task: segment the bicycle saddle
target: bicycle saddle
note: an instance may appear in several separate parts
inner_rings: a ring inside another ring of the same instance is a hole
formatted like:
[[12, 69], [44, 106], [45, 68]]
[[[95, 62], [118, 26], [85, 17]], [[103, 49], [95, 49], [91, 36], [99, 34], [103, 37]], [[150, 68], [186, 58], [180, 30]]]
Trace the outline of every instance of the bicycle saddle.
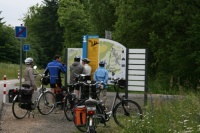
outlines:
[[89, 99], [85, 101], [85, 105], [90, 107], [91, 106], [96, 106], [97, 105], [97, 101], [94, 99]]

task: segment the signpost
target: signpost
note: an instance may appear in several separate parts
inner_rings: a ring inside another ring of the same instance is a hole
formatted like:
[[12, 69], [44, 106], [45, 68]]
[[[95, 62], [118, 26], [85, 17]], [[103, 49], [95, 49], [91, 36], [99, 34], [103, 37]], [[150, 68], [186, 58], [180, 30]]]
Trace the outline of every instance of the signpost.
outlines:
[[23, 47], [23, 51], [26, 51], [26, 59], [27, 57], [27, 51], [31, 50], [30, 49], [30, 45], [28, 44], [24, 44]]
[[23, 26], [16, 26], [15, 29], [15, 37], [21, 39], [25, 39], [27, 36], [27, 28]]
[[22, 39], [26, 39], [27, 37], [27, 28], [26, 27], [21, 25], [22, 26], [15, 26], [15, 38], [20, 39], [20, 43], [21, 41], [20, 46], [20, 88], [21, 90], [21, 86], [22, 82], [21, 84], [22, 80]]

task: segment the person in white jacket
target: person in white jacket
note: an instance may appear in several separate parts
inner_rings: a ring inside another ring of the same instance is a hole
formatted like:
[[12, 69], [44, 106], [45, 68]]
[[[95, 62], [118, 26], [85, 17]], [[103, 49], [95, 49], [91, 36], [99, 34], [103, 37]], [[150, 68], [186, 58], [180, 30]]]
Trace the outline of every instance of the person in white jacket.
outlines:
[[89, 67], [90, 60], [87, 58], [83, 58], [82, 60], [82, 64], [85, 68], [86, 81], [87, 80], [91, 80], [91, 73], [92, 69], [90, 65]]

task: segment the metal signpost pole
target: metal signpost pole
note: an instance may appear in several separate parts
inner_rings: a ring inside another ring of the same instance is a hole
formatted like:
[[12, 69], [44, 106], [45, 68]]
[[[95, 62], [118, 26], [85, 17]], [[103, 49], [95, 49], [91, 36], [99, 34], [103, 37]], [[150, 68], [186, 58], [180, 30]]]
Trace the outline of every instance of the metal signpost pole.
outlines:
[[21, 90], [22, 78], [22, 39], [20, 39], [20, 43], [21, 41], [20, 46], [20, 88]]

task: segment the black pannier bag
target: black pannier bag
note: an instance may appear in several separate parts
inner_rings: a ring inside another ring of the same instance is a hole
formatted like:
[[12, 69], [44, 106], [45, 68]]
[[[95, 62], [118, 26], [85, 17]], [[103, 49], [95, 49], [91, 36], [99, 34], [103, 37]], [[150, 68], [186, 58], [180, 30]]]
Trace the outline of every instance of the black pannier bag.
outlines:
[[[18, 90], [16, 89], [9, 89], [8, 93], [9, 99], [10, 104], [11, 103], [16, 95], [18, 94]], [[17, 99], [16, 99], [17, 101], [19, 100]]]
[[35, 109], [33, 102], [32, 104], [32, 99], [33, 89], [20, 89], [19, 92], [19, 98], [18, 96], [19, 103], [19, 107], [21, 107], [23, 109], [31, 110]]

